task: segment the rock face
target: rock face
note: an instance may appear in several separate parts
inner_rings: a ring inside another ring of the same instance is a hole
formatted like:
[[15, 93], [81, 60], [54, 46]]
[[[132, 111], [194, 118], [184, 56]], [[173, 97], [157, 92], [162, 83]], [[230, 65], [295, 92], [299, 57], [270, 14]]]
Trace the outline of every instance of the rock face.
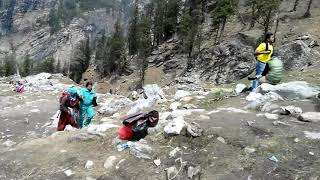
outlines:
[[318, 53], [310, 48], [309, 48], [307, 44], [300, 40], [299, 40], [284, 45], [279, 48], [277, 56], [284, 62], [284, 66], [286, 70], [295, 70], [303, 68], [303, 67], [311, 65], [313, 61], [320, 57], [319, 53]]
[[[93, 48], [100, 37], [104, 33], [107, 35], [111, 33], [116, 19], [113, 14], [107, 11], [106, 8], [99, 9], [95, 9], [91, 11], [80, 11], [80, 15], [73, 18], [70, 22], [62, 26], [62, 27], [58, 32], [51, 34], [50, 32], [49, 19], [49, 13], [51, 9], [57, 9], [61, 1], [57, 0], [13, 0], [7, 3], [6, 7], [0, 7], [0, 59], [4, 58], [6, 54], [11, 53], [10, 44], [12, 44], [16, 50], [17, 60], [21, 60], [28, 54], [32, 60], [36, 63], [43, 61], [49, 56], [53, 56], [56, 61], [60, 61], [61, 67], [73, 57], [74, 50], [78, 48], [80, 42], [84, 41], [88, 36], [90, 43], [90, 47]], [[125, 19], [122, 23], [126, 23]]]
[[253, 72], [255, 64], [255, 58], [253, 54], [253, 50], [252, 47], [243, 45], [242, 43], [235, 41], [227, 42], [212, 48], [203, 50], [198, 57], [195, 62], [195, 67], [194, 72], [199, 73], [202, 80], [209, 80], [216, 84], [221, 84], [233, 82], [237, 80], [241, 79], [247, 76]]

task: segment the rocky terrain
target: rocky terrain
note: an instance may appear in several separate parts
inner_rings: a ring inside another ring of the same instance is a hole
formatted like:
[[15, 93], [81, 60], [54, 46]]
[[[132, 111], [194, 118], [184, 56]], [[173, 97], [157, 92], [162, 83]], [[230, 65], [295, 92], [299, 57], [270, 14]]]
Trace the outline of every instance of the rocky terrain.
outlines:
[[[236, 92], [240, 85], [208, 86], [204, 88], [199, 87], [194, 90], [178, 90], [183, 84], [160, 88], [156, 85], [145, 85], [142, 97], [105, 94], [99, 94], [97, 113], [92, 125], [81, 130], [69, 128], [64, 132], [55, 132], [57, 116], [57, 97], [62, 89], [73, 83], [67, 79], [63, 80], [60, 75], [40, 74], [25, 79], [28, 89], [25, 94], [16, 94], [11, 91], [12, 86], [6, 83], [15, 78], [1, 79], [1, 112], [0, 175], [1, 179], [189, 179], [317, 179], [320, 175], [318, 171], [320, 163], [316, 157], [320, 154], [318, 143], [320, 138], [319, 133], [319, 87], [315, 86], [320, 82], [317, 76], [312, 83], [308, 76], [301, 76], [300, 82], [287, 80], [282, 84], [275, 86], [263, 84], [261, 90], [261, 94], [240, 94]], [[135, 143], [120, 153], [117, 149], [117, 144], [125, 143], [117, 138], [118, 127], [121, 126], [121, 117], [140, 110], [146, 112], [153, 109], [158, 110], [160, 114], [160, 120], [157, 127], [148, 129], [149, 134], [146, 138]], [[312, 73], [313, 68], [307, 68], [306, 72]]]
[[[171, 180], [200, 179], [212, 180], [267, 179], [286, 180], [290, 179], [316, 180], [320, 178], [319, 168], [320, 114], [320, 59], [319, 46], [312, 46], [320, 37], [319, 25], [320, 19], [319, 0], [314, 0], [315, 4], [311, 9], [312, 17], [307, 19], [301, 18], [305, 5], [300, 3], [298, 12], [291, 12], [292, 1], [286, 0], [281, 7], [280, 20], [275, 47], [277, 55], [285, 64], [285, 75], [281, 84], [275, 86], [263, 84], [258, 93], [243, 94], [239, 93], [244, 86], [250, 83], [246, 77], [253, 73], [255, 64], [253, 52], [261, 34], [260, 27], [245, 30], [233, 18], [226, 25], [225, 41], [214, 47], [209, 31], [207, 18], [204, 23], [203, 33], [206, 38], [194, 55], [191, 69], [187, 69], [188, 55], [181, 51], [179, 39], [172, 38], [155, 48], [147, 59], [149, 66], [146, 72], [145, 86], [137, 91], [137, 83], [139, 79], [139, 60], [135, 55], [128, 59], [132, 74], [111, 79], [99, 79], [94, 69], [94, 65], [83, 75], [83, 79], [94, 80], [98, 96], [98, 105], [95, 109], [96, 115], [90, 126], [79, 130], [68, 126], [64, 132], [56, 132], [58, 117], [58, 97], [63, 89], [75, 83], [64, 75], [43, 73], [26, 77], [13, 76], [0, 78], [0, 179], [7, 180], [40, 180], [47, 179], [53, 180], [72, 179], [76, 180], [147, 179]], [[11, 2], [10, 8], [4, 9], [0, 6], [1, 14], [0, 60], [8, 54], [13, 45], [16, 49], [16, 59], [22, 59], [28, 52], [35, 61], [41, 61], [50, 55], [61, 62], [61, 66], [70, 60], [78, 43], [88, 36], [92, 47], [104, 31], [111, 33], [115, 20], [114, 15], [104, 7], [82, 12], [81, 16], [73, 18], [68, 25], [64, 26], [57, 32], [50, 34], [50, 28], [47, 21], [51, 6], [56, 0], [16, 0]], [[118, 139], [118, 130], [122, 123], [122, 117], [139, 111], [146, 112], [151, 110], [159, 110], [160, 118], [158, 126], [148, 129], [148, 136], [138, 142], [130, 143], [129, 148], [119, 151], [117, 146], [127, 142]], [[13, 91], [14, 85], [20, 79], [26, 86], [26, 92], [18, 94]], [[127, 23], [125, 18], [122, 23]]]

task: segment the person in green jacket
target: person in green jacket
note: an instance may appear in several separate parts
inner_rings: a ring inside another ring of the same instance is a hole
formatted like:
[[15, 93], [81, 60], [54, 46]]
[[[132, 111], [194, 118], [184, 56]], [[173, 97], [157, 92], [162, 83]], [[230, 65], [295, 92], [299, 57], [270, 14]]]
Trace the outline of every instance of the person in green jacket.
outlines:
[[95, 91], [92, 86], [92, 82], [87, 82], [85, 87], [83, 87], [80, 91], [79, 95], [81, 99], [80, 104], [80, 119], [79, 128], [81, 128], [84, 126], [88, 126], [91, 122], [94, 116], [94, 112], [93, 105], [94, 105], [96, 96]]

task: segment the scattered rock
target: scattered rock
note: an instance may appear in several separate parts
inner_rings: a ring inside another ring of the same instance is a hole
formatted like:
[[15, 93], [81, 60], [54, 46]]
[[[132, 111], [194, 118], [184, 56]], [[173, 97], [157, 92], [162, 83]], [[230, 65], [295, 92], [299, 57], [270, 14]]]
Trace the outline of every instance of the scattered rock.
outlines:
[[183, 116], [180, 116], [174, 119], [170, 122], [164, 127], [164, 131], [166, 135], [179, 135], [184, 128], [186, 127], [186, 122], [184, 120]]
[[198, 116], [201, 118], [199, 119], [208, 120], [211, 118], [209, 116], [203, 115]]
[[278, 114], [264, 113], [266, 114], [264, 114], [267, 119], [276, 120], [279, 118]]
[[226, 144], [226, 142], [224, 138], [222, 137], [218, 137], [217, 140], [224, 144]]
[[274, 120], [273, 125], [277, 126], [278, 125], [291, 126], [289, 124], [281, 121], [275, 121]]
[[86, 180], [97, 180], [95, 179], [90, 177], [86, 177]]
[[300, 107], [290, 106], [283, 106], [285, 107], [280, 107], [280, 112], [278, 112], [282, 115], [292, 115], [297, 117], [302, 113], [302, 109]]
[[202, 113], [206, 111], [203, 109], [182, 109], [181, 110], [177, 110], [173, 111], [170, 115], [172, 118], [177, 118], [181, 116], [189, 116], [195, 113]]
[[201, 167], [200, 166], [194, 167], [190, 166], [189, 168], [188, 166], [188, 172], [187, 170], [188, 178], [193, 179], [193, 177], [199, 175], [200, 176], [201, 171]]
[[187, 125], [187, 133], [193, 137], [198, 137], [202, 136], [203, 132], [203, 130], [200, 126], [200, 125], [194, 122], [191, 122], [193, 123]]
[[192, 104], [187, 104], [183, 106], [185, 109], [196, 109], [198, 107]]
[[245, 108], [248, 109], [256, 109], [262, 106], [268, 102], [272, 102], [282, 100], [284, 99], [278, 94], [274, 92], [269, 92], [263, 95], [259, 93], [251, 92], [246, 98], [246, 100], [250, 102]]
[[256, 150], [255, 148], [246, 147], [244, 150], [246, 154], [251, 154], [257, 151]]
[[73, 131], [78, 130], [70, 125], [68, 125], [65, 127], [65, 131]]
[[246, 85], [244, 84], [237, 84], [236, 87], [235, 92], [237, 93], [241, 93], [246, 87]]
[[161, 160], [160, 159], [156, 159], [155, 161], [154, 159], [154, 163], [156, 166], [160, 166], [161, 164]]
[[169, 157], [171, 158], [176, 157], [177, 153], [181, 153], [182, 150], [178, 147], [176, 147], [176, 148], [171, 151], [170, 150]]
[[107, 116], [111, 116], [115, 113], [122, 109], [127, 107], [131, 107], [134, 104], [130, 99], [122, 97], [115, 97], [107, 99], [104, 103], [100, 103], [101, 108], [98, 111], [99, 113], [104, 115]]
[[187, 102], [189, 102], [194, 99], [192, 98], [194, 97], [187, 96], [182, 98], [181, 97], [181, 101], [189, 103]]
[[105, 132], [109, 129], [113, 128], [117, 128], [120, 126], [112, 124], [111, 125], [108, 121], [107, 123], [99, 124], [91, 124], [89, 125], [87, 130], [89, 131], [87, 132]]
[[170, 106], [170, 110], [175, 111], [173, 110], [179, 109], [177, 108], [182, 105], [181, 104], [180, 102], [173, 102]]
[[308, 47], [313, 48], [320, 45], [318, 43], [316, 40], [312, 40], [308, 46]]
[[218, 111], [226, 111], [234, 113], [241, 113], [246, 114], [250, 112], [244, 110], [231, 107], [227, 107], [229, 108], [217, 108]]
[[69, 177], [75, 174], [70, 170], [66, 170], [65, 172], [64, 170], [64, 174], [68, 177]]
[[114, 156], [109, 156], [105, 162], [104, 164], [104, 168], [109, 169], [112, 167], [113, 167], [114, 163], [117, 158]]
[[278, 162], [280, 161], [274, 156], [272, 156], [268, 158], [270, 160], [277, 163]]
[[173, 167], [170, 167], [166, 169], [165, 170], [167, 175], [167, 179], [173, 179], [174, 177], [178, 172], [178, 171], [175, 166], [171, 166]]
[[314, 132], [304, 131], [305, 136], [309, 139], [315, 139], [313, 140], [317, 139], [320, 139], [320, 132]]
[[120, 164], [126, 160], [127, 159], [121, 159], [116, 166], [116, 169], [119, 169], [120, 168]]
[[184, 97], [190, 96], [192, 94], [190, 92], [182, 90], [178, 90], [175, 95], [174, 98], [175, 100], [179, 100]]
[[266, 112], [271, 112], [280, 108], [280, 106], [276, 104], [270, 103], [272, 102], [268, 102], [262, 106], [261, 111]]
[[309, 122], [320, 122], [320, 112], [304, 112], [306, 113], [302, 113], [298, 118], [300, 121]]
[[316, 96], [319, 92], [317, 88], [313, 87], [309, 84], [307, 82], [301, 81], [294, 81], [292, 82], [284, 83], [276, 85], [273, 85], [265, 83], [261, 85], [261, 87], [262, 91], [267, 92], [275, 92], [279, 94], [283, 97], [285, 97], [289, 99], [298, 99], [296, 98], [305, 99], [310, 98]]
[[85, 168], [89, 170], [91, 170], [93, 167], [93, 161], [90, 161], [88, 160], [85, 165]]
[[38, 109], [33, 109], [29, 111], [32, 113], [39, 113], [41, 111]]
[[295, 138], [294, 141], [296, 143], [300, 142], [300, 139], [299, 138]]
[[152, 154], [153, 150], [152, 149], [149, 145], [141, 143], [142, 142], [132, 142], [132, 144], [130, 146], [129, 153], [140, 159], [151, 159]]
[[15, 145], [16, 143], [8, 139], [9, 140], [7, 140], [4, 142], [2, 144], [8, 147], [11, 147]]

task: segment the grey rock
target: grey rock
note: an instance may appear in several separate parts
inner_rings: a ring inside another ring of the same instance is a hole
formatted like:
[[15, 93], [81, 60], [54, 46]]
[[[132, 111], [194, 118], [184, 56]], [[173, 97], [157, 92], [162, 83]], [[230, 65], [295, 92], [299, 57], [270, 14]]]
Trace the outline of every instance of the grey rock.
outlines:
[[245, 31], [241, 32], [238, 33], [238, 38], [243, 44], [248, 45], [254, 48], [256, 47], [259, 42], [260, 39], [263, 35], [263, 31], [258, 29], [254, 29], [254, 30]]
[[190, 166], [189, 168], [188, 166], [188, 172], [187, 170], [188, 178], [192, 179], [194, 176], [198, 176], [199, 175], [200, 176], [201, 171], [201, 167], [200, 166], [194, 167]]
[[141, 142], [132, 142], [132, 144], [130, 144], [130, 146], [129, 153], [140, 159], [151, 159], [152, 157], [153, 150], [152, 149], [149, 145], [140, 143]]
[[268, 102], [262, 106], [261, 111], [266, 112], [271, 112], [280, 108], [280, 106], [276, 104], [270, 103], [272, 102]]
[[320, 58], [320, 55], [301, 40], [291, 42], [280, 47], [278, 52], [277, 53], [279, 58], [284, 62], [284, 66], [286, 70], [299, 70], [304, 67], [308, 66], [312, 64], [314, 60]]
[[198, 137], [202, 136], [203, 132], [203, 130], [200, 126], [200, 125], [194, 122], [191, 122], [193, 123], [187, 125], [187, 134], [191, 135], [193, 137]]
[[299, 120], [307, 122], [320, 122], [320, 112], [304, 112], [306, 113], [302, 113], [298, 118]]
[[250, 74], [254, 71], [255, 65], [255, 58], [253, 54], [253, 48], [249, 46], [244, 45], [237, 41], [223, 43], [210, 49], [206, 49], [202, 50], [196, 60], [194, 65], [193, 72], [200, 74], [201, 79], [213, 82], [215, 84], [219, 84], [230, 83], [248, 76]]
[[273, 92], [277, 93], [283, 97], [289, 99], [301, 99], [310, 98], [315, 96], [319, 93], [319, 89], [310, 85], [309, 83], [302, 81], [291, 81], [293, 82], [284, 83], [276, 85], [273, 85], [265, 83], [260, 86], [262, 91], [265, 92]]
[[279, 113], [282, 115], [289, 115], [298, 116], [302, 113], [302, 109], [300, 107], [290, 106], [282, 106], [284, 107], [280, 107], [280, 109]]

